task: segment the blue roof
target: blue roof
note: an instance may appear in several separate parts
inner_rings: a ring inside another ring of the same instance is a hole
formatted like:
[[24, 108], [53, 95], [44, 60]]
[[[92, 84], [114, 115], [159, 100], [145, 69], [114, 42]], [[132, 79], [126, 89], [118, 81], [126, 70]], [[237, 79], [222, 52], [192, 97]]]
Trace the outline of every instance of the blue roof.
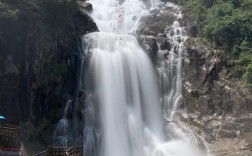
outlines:
[[3, 116], [0, 116], [0, 119], [7, 119]]

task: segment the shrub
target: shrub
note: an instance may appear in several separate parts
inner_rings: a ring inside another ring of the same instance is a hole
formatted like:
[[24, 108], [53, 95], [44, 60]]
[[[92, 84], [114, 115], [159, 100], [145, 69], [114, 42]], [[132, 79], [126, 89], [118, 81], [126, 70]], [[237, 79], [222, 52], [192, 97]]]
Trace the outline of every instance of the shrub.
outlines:
[[221, 49], [226, 56], [228, 58], [236, 60], [234, 65], [231, 70], [234, 76], [239, 78], [243, 77], [246, 82], [252, 83], [251, 65], [252, 61], [252, 20], [252, 1], [250, 0], [213, 0], [188, 0], [182, 2], [195, 16], [200, 17], [205, 16], [204, 20], [202, 23], [203, 25], [201, 31], [200, 30], [201, 37], [206, 38], [215, 45], [217, 49]]

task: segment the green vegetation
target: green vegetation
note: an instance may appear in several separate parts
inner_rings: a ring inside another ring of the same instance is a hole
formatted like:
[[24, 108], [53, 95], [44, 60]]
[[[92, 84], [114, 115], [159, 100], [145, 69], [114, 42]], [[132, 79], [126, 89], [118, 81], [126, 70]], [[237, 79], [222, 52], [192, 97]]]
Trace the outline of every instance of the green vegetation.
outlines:
[[231, 63], [230, 71], [232, 72], [234, 78], [242, 78], [247, 84], [252, 83], [252, 17], [252, 0], [183, 0], [182, 4], [187, 7], [198, 20], [200, 24], [199, 23], [200, 32], [200, 36], [207, 39], [212, 42], [214, 47], [224, 52], [223, 53]]
[[17, 9], [12, 9], [8, 7], [5, 3], [1, 2], [0, 3], [0, 19], [5, 19], [3, 18], [9, 19], [7, 18], [12, 18], [16, 17], [16, 16], [19, 12], [19, 10]]

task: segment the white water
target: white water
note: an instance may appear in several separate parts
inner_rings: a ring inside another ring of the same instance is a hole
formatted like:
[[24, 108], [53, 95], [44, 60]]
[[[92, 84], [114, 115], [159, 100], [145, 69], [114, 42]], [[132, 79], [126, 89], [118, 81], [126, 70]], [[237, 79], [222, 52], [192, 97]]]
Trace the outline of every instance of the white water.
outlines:
[[[166, 120], [171, 121], [175, 120], [174, 119], [174, 115], [175, 115], [182, 97], [182, 60], [183, 44], [186, 40], [188, 38], [185, 31], [183, 27], [181, 27], [178, 21], [174, 21], [174, 22], [171, 27], [172, 28], [168, 28], [166, 36], [170, 44], [170, 51], [168, 51], [167, 58], [159, 62], [160, 66], [158, 70], [159, 72], [159, 81], [161, 85], [160, 88], [163, 95], [162, 99], [163, 107], [164, 105], [163, 111]], [[181, 13], [179, 10], [179, 13], [174, 13], [177, 18], [177, 19], [181, 18]], [[172, 5], [172, 3], [168, 3], [169, 5], [175, 9], [178, 9], [176, 5]], [[162, 53], [162, 51], [159, 52]]]
[[[156, 144], [160, 143], [164, 137], [162, 130], [162, 121], [161, 112], [158, 106], [159, 101], [158, 90], [154, 75], [154, 70], [148, 57], [140, 47], [133, 35], [108, 33], [105, 32], [101, 33], [92, 33], [86, 36], [89, 44], [89, 51], [92, 55], [90, 61], [89, 70], [94, 72], [95, 83], [94, 88], [98, 95], [101, 116], [104, 141], [102, 145], [103, 148], [102, 155], [109, 156], [135, 156], [144, 155], [144, 149], [147, 151], [151, 151]], [[151, 156], [151, 153], [146, 154]]]
[[94, 9], [92, 15], [98, 27], [101, 32], [122, 32], [126, 33], [134, 31], [134, 30], [137, 26], [139, 18], [143, 15], [147, 13], [147, 8], [143, 1], [137, 0], [89, 0], [88, 2], [92, 3]]
[[[98, 94], [99, 103], [101, 111], [102, 127], [104, 138], [100, 155], [105, 156], [115, 156], [119, 155], [124, 156], [198, 156], [202, 154], [195, 144], [190, 144], [190, 141], [195, 140], [193, 136], [188, 137], [184, 132], [176, 126], [169, 126], [170, 140], [166, 140], [165, 136], [163, 132], [164, 128], [162, 121], [159, 99], [158, 90], [152, 64], [147, 56], [138, 44], [136, 40], [132, 35], [120, 34], [118, 32], [134, 32], [138, 24], [140, 17], [148, 13], [148, 9], [144, 2], [137, 0], [89, 0], [93, 4], [94, 10], [92, 15], [99, 28], [103, 33], [93, 33], [86, 36], [87, 43], [89, 43], [89, 51], [92, 55], [90, 63], [90, 71], [93, 71], [95, 80], [94, 85], [95, 90]], [[181, 65], [182, 59], [182, 47], [183, 43], [186, 39], [186, 34], [176, 20], [167, 36], [172, 42], [172, 48], [167, 62], [163, 62], [162, 69], [165, 76], [163, 79], [166, 91], [163, 98], [165, 104], [164, 113], [166, 119], [172, 120], [177, 108], [178, 103], [182, 95]], [[155, 6], [156, 1], [150, 0], [151, 7]], [[117, 32], [117, 33], [109, 33], [107, 32]]]
[[[203, 156], [196, 144], [193, 133], [185, 133], [177, 124], [169, 124], [168, 129], [163, 119], [163, 114], [168, 121], [172, 120], [177, 108], [177, 104], [181, 96], [182, 81], [181, 80], [181, 65], [182, 45], [186, 38], [184, 32], [177, 22], [173, 23], [173, 28], [168, 35], [173, 43], [168, 62], [161, 62], [160, 75], [163, 75], [160, 80], [161, 84], [165, 85], [165, 91], [161, 90], [162, 95], [160, 99], [158, 83], [153, 66], [149, 58], [139, 45], [135, 37], [127, 33], [133, 33], [137, 28], [140, 17], [148, 14], [149, 9], [154, 7], [157, 1], [153, 0], [146, 2], [139, 0], [89, 0], [88, 2], [92, 3], [94, 9], [92, 16], [97, 24], [101, 32], [91, 33], [83, 37], [86, 52], [89, 56], [88, 69], [82, 68], [89, 75], [82, 79], [81, 84], [88, 84], [88, 88], [91, 92], [92, 96], [88, 102], [87, 107], [82, 111], [83, 117], [91, 122], [85, 122], [83, 133], [84, 155], [115, 156]], [[166, 105], [162, 113], [160, 101]], [[61, 126], [67, 123], [63, 117]], [[165, 134], [166, 128], [169, 133]], [[178, 38], [182, 38], [181, 42]]]

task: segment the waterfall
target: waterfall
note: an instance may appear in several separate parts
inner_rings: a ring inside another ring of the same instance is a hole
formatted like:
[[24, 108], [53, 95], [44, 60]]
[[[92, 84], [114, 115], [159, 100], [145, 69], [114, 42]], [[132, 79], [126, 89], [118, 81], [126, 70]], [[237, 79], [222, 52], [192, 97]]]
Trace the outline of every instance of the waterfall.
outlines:
[[147, 8], [143, 1], [137, 0], [89, 0], [88, 2], [92, 3], [94, 9], [92, 15], [98, 27], [101, 32], [122, 32], [126, 33], [134, 31], [134, 30], [137, 26], [139, 18], [143, 15], [147, 13]]
[[115, 156], [119, 155], [124, 156], [130, 156], [146, 155], [144, 149], [151, 149], [154, 144], [161, 143], [163, 137], [161, 112], [158, 106], [159, 100], [157, 84], [154, 73], [154, 70], [148, 57], [140, 47], [137, 42], [134, 36], [126, 34], [119, 34], [113, 33], [101, 32], [88, 34], [85, 38], [90, 44], [89, 47], [89, 52], [91, 55], [89, 67], [89, 71], [94, 79], [93, 89], [97, 96], [103, 137], [102, 148], [102, 155], [109, 156]]
[[[83, 37], [83, 51], [85, 55], [80, 55], [88, 59], [83, 60], [80, 68], [78, 92], [84, 90], [80, 96], [76, 96], [74, 100], [67, 105], [65, 112], [67, 112], [58, 125], [59, 132], [55, 131], [55, 138], [62, 138], [66, 140], [61, 143], [67, 146], [79, 143], [82, 138], [83, 150], [83, 155], [98, 156], [196, 156], [203, 156], [197, 145], [193, 143], [196, 139], [193, 132], [184, 133], [182, 129], [183, 125], [169, 123], [167, 129], [167, 124], [165, 120], [172, 121], [177, 108], [178, 102], [182, 95], [182, 76], [181, 71], [182, 65], [182, 46], [186, 38], [185, 32], [176, 21], [167, 35], [172, 42], [172, 47], [167, 60], [160, 63], [159, 74], [159, 79], [148, 56], [139, 45], [137, 40], [133, 35], [139, 23], [141, 17], [148, 14], [150, 9], [156, 6], [158, 0], [89, 0], [94, 9], [91, 15], [97, 24], [100, 31], [88, 34]], [[72, 115], [74, 118], [67, 118], [69, 112], [82, 115]], [[69, 104], [74, 105], [74, 110], [70, 111]], [[160, 88], [159, 83], [166, 86]], [[80, 128], [82, 128], [82, 133], [78, 133]], [[69, 128], [69, 124], [73, 124], [72, 128]], [[70, 140], [71, 143], [65, 144]]]
[[[160, 88], [163, 95], [162, 97], [162, 101], [164, 108], [163, 107], [163, 112], [165, 115], [166, 120], [170, 121], [174, 121], [174, 116], [177, 110], [178, 105], [182, 97], [182, 61], [183, 43], [186, 41], [187, 37], [186, 33], [183, 27], [182, 28], [177, 20], [176, 20], [169, 29], [167, 34], [166, 35], [170, 45], [170, 50], [167, 55], [167, 59], [160, 61], [160, 67], [158, 68], [159, 74], [160, 84]], [[180, 19], [181, 14], [181, 12], [175, 16]]]

